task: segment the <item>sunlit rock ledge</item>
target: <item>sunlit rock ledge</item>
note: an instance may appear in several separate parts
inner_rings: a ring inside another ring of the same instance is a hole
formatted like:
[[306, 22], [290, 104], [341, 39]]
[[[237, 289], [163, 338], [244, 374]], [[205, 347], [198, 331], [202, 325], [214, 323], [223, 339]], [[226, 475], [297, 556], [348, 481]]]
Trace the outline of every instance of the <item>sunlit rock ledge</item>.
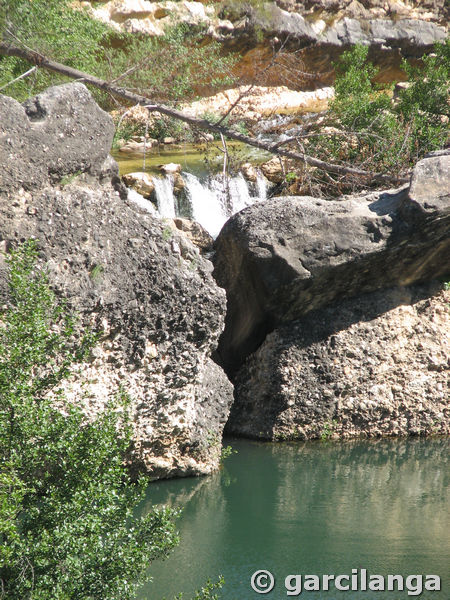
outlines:
[[262, 117], [281, 114], [319, 112], [327, 109], [329, 100], [334, 99], [334, 88], [326, 87], [311, 91], [294, 91], [285, 86], [270, 87], [260, 86], [243, 86], [231, 88], [183, 106], [185, 113], [198, 117], [207, 112], [211, 113], [224, 114], [234, 103], [239, 101], [232, 113], [232, 119], [257, 120]]

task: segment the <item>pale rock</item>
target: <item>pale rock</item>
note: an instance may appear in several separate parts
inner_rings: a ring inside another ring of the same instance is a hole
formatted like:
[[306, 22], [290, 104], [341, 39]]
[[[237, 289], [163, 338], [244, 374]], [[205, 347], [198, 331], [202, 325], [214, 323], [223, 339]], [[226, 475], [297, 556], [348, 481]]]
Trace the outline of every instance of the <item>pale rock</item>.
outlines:
[[180, 173], [182, 169], [182, 168], [181, 164], [175, 163], [165, 163], [167, 164], [158, 165], [158, 169], [167, 175], [170, 174]]
[[[0, 94], [0, 156], [5, 156], [0, 173], [0, 239], [7, 248], [32, 237], [37, 240], [40, 264], [47, 269], [49, 281], [57, 292], [79, 316], [79, 324], [99, 331], [101, 337], [90, 360], [75, 367], [72, 378], [62, 384], [66, 399], [77, 403], [90, 419], [100, 412], [123, 386], [130, 397], [134, 445], [131, 459], [133, 468], [156, 478], [206, 474], [219, 468], [220, 442], [232, 399], [232, 388], [223, 371], [211, 358], [223, 328], [225, 305], [224, 293], [215, 283], [211, 275], [212, 265], [182, 233], [173, 231], [168, 241], [165, 232], [166, 224], [144, 208], [152, 205], [133, 189], [128, 192], [119, 178], [117, 164], [109, 156], [114, 130], [112, 118], [98, 107], [86, 87], [78, 82], [51, 88], [22, 104]], [[0, 255], [0, 307], [10, 299], [5, 269]], [[70, 185], [60, 186], [61, 177], [82, 171]], [[101, 266], [95, 278], [93, 268]]]
[[240, 170], [244, 176], [248, 181], [255, 182], [257, 181], [257, 170], [255, 166], [250, 163], [246, 162], [247, 163], [243, 163], [240, 167]]
[[122, 176], [122, 179], [127, 187], [131, 187], [145, 198], [150, 198], [153, 193], [155, 188], [154, 184], [153, 179], [149, 174], [142, 172], [132, 172], [134, 173], [129, 173]]
[[237, 102], [236, 106], [231, 115], [232, 120], [246, 119], [257, 121], [263, 116], [267, 116], [275, 114], [283, 114], [309, 112], [319, 112], [326, 109], [330, 100], [334, 98], [334, 89], [330, 86], [311, 91], [294, 91], [285, 86], [273, 87], [255, 86], [249, 91], [247, 86], [227, 89], [214, 95], [183, 106], [183, 110], [189, 115], [199, 117], [206, 112], [222, 115]]
[[180, 231], [198, 247], [202, 250], [211, 250], [213, 243], [213, 238], [198, 222], [183, 218], [174, 218], [173, 222], [176, 228]]

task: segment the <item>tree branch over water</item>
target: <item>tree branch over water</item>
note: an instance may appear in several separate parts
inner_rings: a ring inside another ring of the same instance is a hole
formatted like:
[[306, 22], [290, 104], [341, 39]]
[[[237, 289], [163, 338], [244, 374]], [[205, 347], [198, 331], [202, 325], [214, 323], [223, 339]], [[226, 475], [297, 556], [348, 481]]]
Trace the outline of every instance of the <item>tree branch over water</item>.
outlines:
[[167, 116], [184, 122], [195, 128], [210, 131], [268, 152], [278, 156], [295, 160], [328, 173], [343, 176], [350, 176], [360, 179], [366, 179], [367, 183], [374, 182], [389, 184], [404, 183], [409, 178], [401, 178], [381, 173], [375, 173], [352, 167], [327, 162], [305, 154], [281, 148], [278, 144], [267, 143], [237, 132], [225, 126], [212, 123], [208, 120], [196, 118], [176, 109], [155, 103], [148, 97], [134, 93], [126, 89], [115, 85], [84, 72], [54, 61], [37, 52], [0, 42], [0, 55], [14, 56], [24, 59], [40, 68], [46, 69], [98, 88], [125, 100], [144, 106], [149, 112], [158, 112]]

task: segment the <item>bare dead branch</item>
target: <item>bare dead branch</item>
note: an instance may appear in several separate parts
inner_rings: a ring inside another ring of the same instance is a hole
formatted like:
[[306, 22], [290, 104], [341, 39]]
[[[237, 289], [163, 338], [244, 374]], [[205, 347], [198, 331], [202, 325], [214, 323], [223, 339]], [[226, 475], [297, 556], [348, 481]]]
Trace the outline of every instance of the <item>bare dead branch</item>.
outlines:
[[7, 87], [20, 80], [30, 75], [35, 71], [36, 71], [38, 67], [37, 66], [33, 66], [33, 67], [29, 69], [21, 75], [10, 81], [0, 88], [0, 92], [1, 91]]

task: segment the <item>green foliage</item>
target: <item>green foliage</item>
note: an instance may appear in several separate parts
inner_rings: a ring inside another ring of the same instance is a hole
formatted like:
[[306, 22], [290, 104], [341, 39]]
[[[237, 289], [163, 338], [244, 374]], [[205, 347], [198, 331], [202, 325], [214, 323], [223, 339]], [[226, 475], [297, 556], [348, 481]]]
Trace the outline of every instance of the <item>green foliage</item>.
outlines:
[[293, 183], [296, 179], [297, 176], [295, 172], [289, 171], [291, 172], [286, 173], [286, 174], [285, 178], [287, 183]]
[[390, 97], [384, 93], [376, 94], [371, 80], [376, 74], [375, 68], [367, 62], [368, 46], [357, 45], [352, 50], [345, 52], [336, 66], [335, 99], [332, 105], [332, 110], [339, 121], [348, 130], [361, 130], [370, 126], [377, 117], [380, 110], [387, 110], [390, 105]]
[[89, 276], [92, 281], [96, 281], [100, 280], [102, 276], [104, 271], [104, 267], [100, 264], [96, 264], [90, 269]]
[[131, 430], [127, 414], [128, 400], [122, 392], [95, 420], [87, 419], [79, 407], [65, 401], [60, 389], [73, 363], [86, 357], [95, 339], [92, 334], [80, 334], [73, 318], [49, 288], [47, 277], [37, 266], [37, 249], [34, 242], [28, 242], [7, 257], [10, 289], [9, 304], [0, 317], [0, 597], [12, 600], [120, 600], [132, 599], [138, 585], [147, 578], [144, 574], [149, 561], [165, 555], [177, 543], [171, 511], [164, 509], [155, 510], [140, 519], [132, 519], [134, 506], [144, 497], [145, 481], [133, 485], [122, 463], [130, 443]]
[[238, 451], [233, 449], [230, 445], [222, 447], [221, 452], [220, 461], [222, 462], [224, 461], [232, 455], [237, 453]]
[[79, 171], [75, 171], [77, 172], [63, 176], [59, 182], [60, 186], [63, 187], [70, 184], [71, 183], [83, 172]]
[[[444, 147], [448, 140], [450, 57], [450, 41], [443, 44], [437, 44], [433, 55], [423, 57], [422, 66], [412, 67], [405, 60], [403, 66], [409, 78], [409, 86], [399, 91], [397, 100], [392, 98], [392, 87], [381, 90], [374, 82], [377, 70], [367, 61], [368, 47], [358, 45], [344, 53], [336, 65], [335, 99], [331, 104], [325, 125], [331, 126], [331, 130], [325, 134], [320, 129], [304, 142], [309, 154], [313, 153], [325, 160], [334, 160], [361, 167], [368, 171], [403, 175], [419, 159], [430, 151]], [[342, 192], [342, 182], [330, 176], [327, 183], [328, 188], [333, 181], [338, 187], [338, 192]]]
[[337, 427], [338, 423], [334, 418], [333, 420], [325, 422], [320, 436], [321, 441], [325, 442], [329, 440], [332, 436]]
[[[16, 45], [24, 43], [30, 48], [69, 66], [100, 75], [105, 75], [105, 70], [100, 68], [103, 60], [103, 44], [110, 34], [110, 29], [103, 24], [90, 18], [85, 10], [74, 10], [69, 7], [70, 0], [9, 0], [7, 14], [0, 33], [2, 38]], [[13, 84], [6, 88], [8, 94], [21, 101], [51, 85], [67, 81], [65, 77], [38, 68], [32, 75]], [[30, 63], [14, 57], [0, 57], [0, 88], [29, 69]]]
[[410, 130], [407, 145], [411, 158], [415, 160], [427, 152], [442, 148], [448, 142], [449, 132], [450, 104], [449, 100], [450, 80], [450, 38], [444, 44], [436, 44], [434, 54], [423, 57], [423, 67], [413, 67], [404, 60], [402, 65], [407, 75], [411, 85], [400, 92], [399, 101], [395, 109], [399, 117]]
[[[183, 24], [169, 28], [161, 37], [117, 32], [106, 25], [90, 17], [87, 11], [81, 8], [73, 8], [69, 0], [10, 0], [7, 13], [0, 31], [3, 38], [18, 46], [22, 41], [30, 48], [52, 59], [104, 79], [115, 81], [120, 85], [150, 96], [156, 101], [175, 102], [195, 96], [202, 88], [214, 89], [218, 86], [231, 84], [233, 80], [230, 72], [234, 59], [221, 56], [220, 45], [216, 42], [204, 44], [204, 29]], [[38, 68], [33, 74], [6, 87], [8, 94], [21, 101], [47, 87], [67, 80], [67, 78]], [[29, 63], [14, 57], [0, 57], [0, 88], [7, 85], [30, 68]], [[99, 90], [93, 90], [95, 97], [104, 108], [109, 108], [113, 105], [110, 96]]]
[[191, 128], [180, 120], [161, 115], [160, 117], [154, 118], [151, 119], [148, 129], [148, 135], [151, 137], [161, 141], [166, 137], [172, 137], [180, 141], [193, 142], [193, 134]]
[[118, 38], [126, 52], [114, 53], [114, 68], [119, 73], [125, 72], [132, 65], [138, 66], [125, 78], [120, 81], [122, 85], [143, 90], [151, 97], [166, 102], [178, 102], [192, 98], [203, 89], [214, 89], [220, 86], [231, 85], [234, 80], [230, 73], [234, 58], [221, 56], [221, 48], [219, 43], [215, 42], [204, 44], [205, 32], [204, 28], [181, 23], [166, 30], [165, 35], [161, 37], [139, 36], [124, 33]]
[[112, 145], [113, 149], [117, 149], [121, 147], [123, 143], [128, 141], [134, 137], [139, 136], [143, 136], [145, 133], [145, 126], [139, 123], [134, 122], [125, 118], [125, 119], [120, 122], [120, 124], [116, 123], [116, 127]]
[[[230, 122], [230, 115], [227, 115], [222, 121], [222, 116], [218, 114], [211, 111], [205, 111], [198, 117], [201, 119], [206, 120], [213, 124], [220, 122], [220, 125], [227, 127], [243, 135], [249, 135], [249, 131], [245, 121], [241, 120], [234, 122]], [[221, 139], [219, 133], [213, 132], [214, 139], [217, 140]]]
[[172, 228], [168, 225], [166, 225], [163, 230], [162, 233], [162, 237], [163, 241], [167, 242], [172, 238], [173, 234], [174, 233]]

